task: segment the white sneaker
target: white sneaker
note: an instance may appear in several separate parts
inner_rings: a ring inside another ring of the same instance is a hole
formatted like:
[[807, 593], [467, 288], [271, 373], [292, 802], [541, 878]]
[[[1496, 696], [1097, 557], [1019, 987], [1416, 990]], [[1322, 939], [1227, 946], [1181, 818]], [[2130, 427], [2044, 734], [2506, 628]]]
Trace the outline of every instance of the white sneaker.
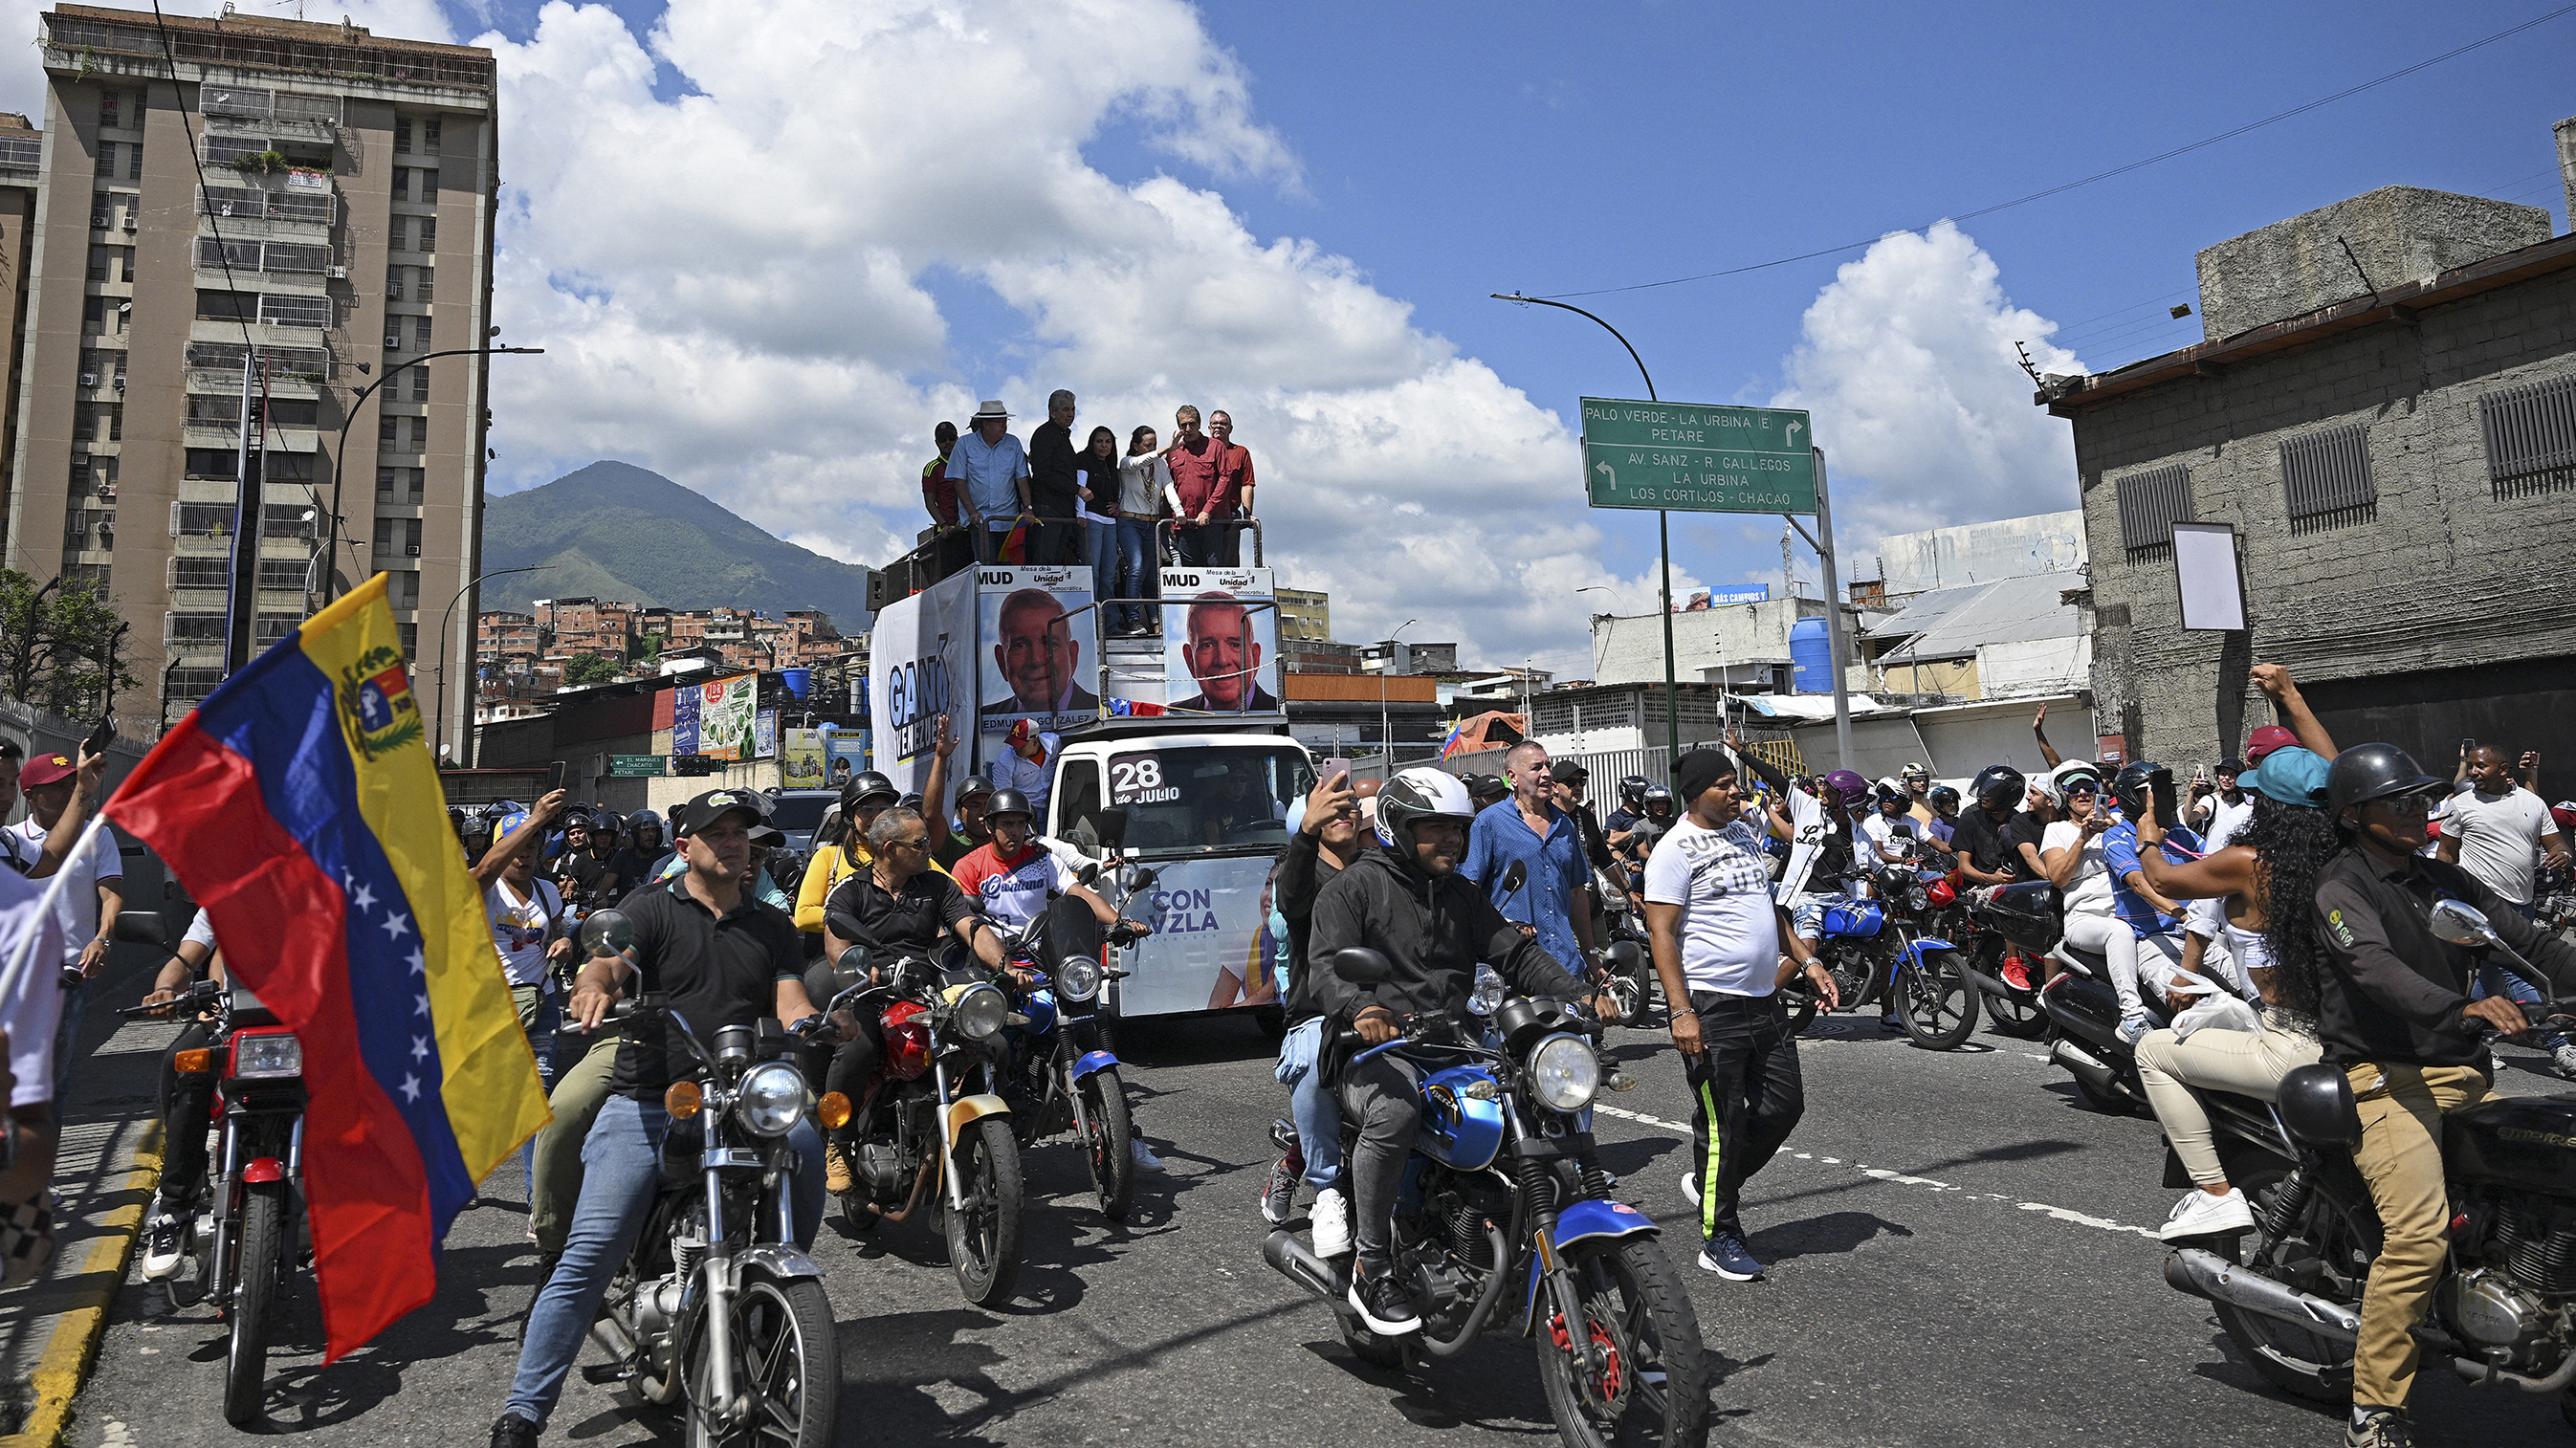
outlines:
[[142, 1273], [145, 1280], [161, 1280], [170, 1277], [176, 1270], [183, 1256], [187, 1227], [186, 1219], [164, 1212], [156, 1212], [145, 1225]]
[[2241, 1191], [2232, 1187], [2224, 1196], [2215, 1196], [2195, 1188], [2178, 1201], [2158, 1234], [2163, 1241], [2175, 1241], [2209, 1235], [2250, 1230], [2255, 1225], [2249, 1202]]
[[1150, 1172], [1162, 1172], [1167, 1169], [1163, 1160], [1150, 1150], [1141, 1139], [1131, 1137], [1131, 1160], [1138, 1170]]
[[2576, 1043], [2557, 1045], [2552, 1052], [2553, 1072], [2565, 1079], [2576, 1079]]
[[1697, 1175], [1685, 1170], [1681, 1176], [1681, 1188], [1686, 1200], [1694, 1207], [1700, 1206], [1702, 1198], [1702, 1185]]
[[1317, 1194], [1309, 1213], [1312, 1250], [1317, 1257], [1329, 1261], [1349, 1254], [1353, 1249], [1350, 1217], [1345, 1198], [1338, 1188], [1325, 1188]]

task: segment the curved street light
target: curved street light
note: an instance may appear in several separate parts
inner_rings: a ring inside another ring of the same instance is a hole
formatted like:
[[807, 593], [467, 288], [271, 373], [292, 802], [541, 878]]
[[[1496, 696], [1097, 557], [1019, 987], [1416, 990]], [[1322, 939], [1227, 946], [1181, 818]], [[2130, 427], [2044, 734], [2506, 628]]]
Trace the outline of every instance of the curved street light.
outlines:
[[1381, 747], [1384, 757], [1381, 763], [1381, 780], [1391, 779], [1394, 771], [1394, 756], [1386, 680], [1395, 660], [1395, 643], [1405, 629], [1420, 621], [1412, 617], [1394, 630], [1388, 637], [1388, 651], [1379, 671], [1381, 682]]
[[349, 430], [365, 401], [388, 382], [409, 369], [441, 357], [467, 355], [541, 355], [545, 349], [534, 347], [500, 347], [496, 348], [452, 349], [424, 354], [388, 368], [384, 374], [354, 394], [346, 407], [333, 457], [329, 539], [322, 591], [325, 607], [337, 597], [337, 550], [340, 545], [343, 519], [343, 470]]
[[439, 635], [438, 692], [438, 712], [436, 728], [433, 737], [433, 760], [437, 759], [443, 743], [447, 681], [445, 672], [447, 665], [446, 643], [454, 609], [466, 591], [470, 591], [487, 579], [513, 574], [548, 570], [554, 565], [530, 565], [484, 573], [468, 581], [457, 593], [443, 612]]

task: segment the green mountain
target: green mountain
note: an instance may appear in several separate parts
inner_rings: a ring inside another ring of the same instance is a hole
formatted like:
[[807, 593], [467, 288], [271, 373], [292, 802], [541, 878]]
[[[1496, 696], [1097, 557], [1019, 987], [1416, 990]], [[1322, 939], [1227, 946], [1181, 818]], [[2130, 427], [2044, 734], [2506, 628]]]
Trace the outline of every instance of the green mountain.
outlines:
[[683, 609], [725, 606], [758, 610], [775, 617], [794, 609], [822, 609], [845, 634], [867, 629], [866, 571], [783, 541], [697, 493], [649, 470], [604, 459], [537, 488], [491, 499], [485, 509], [483, 560], [484, 571], [547, 564], [546, 570], [493, 579], [482, 588], [483, 608], [528, 610], [534, 598], [583, 596]]

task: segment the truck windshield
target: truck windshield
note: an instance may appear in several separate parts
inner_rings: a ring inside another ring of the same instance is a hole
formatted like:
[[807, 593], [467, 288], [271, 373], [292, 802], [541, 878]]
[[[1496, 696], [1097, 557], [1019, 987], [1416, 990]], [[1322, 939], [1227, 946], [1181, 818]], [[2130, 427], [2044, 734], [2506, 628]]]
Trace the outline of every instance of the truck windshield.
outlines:
[[1279, 849], [1286, 843], [1284, 820], [1287, 804], [1313, 788], [1312, 769], [1302, 752], [1288, 748], [1190, 746], [1118, 752], [1107, 759], [1104, 778], [1083, 760], [1068, 765], [1063, 784], [1068, 794], [1057, 817], [1074, 830], [1095, 819], [1102, 805], [1123, 806], [1127, 811], [1126, 849], [1146, 855], [1166, 857], [1223, 850]]
[[769, 823], [786, 834], [810, 834], [817, 829], [825, 813], [838, 798], [835, 794], [818, 792], [810, 794], [792, 794], [775, 798]]

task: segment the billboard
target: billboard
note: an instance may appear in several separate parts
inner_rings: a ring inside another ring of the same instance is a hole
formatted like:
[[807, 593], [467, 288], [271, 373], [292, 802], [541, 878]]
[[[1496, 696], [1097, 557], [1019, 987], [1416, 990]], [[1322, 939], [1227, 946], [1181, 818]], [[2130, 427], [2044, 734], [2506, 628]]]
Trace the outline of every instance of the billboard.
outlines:
[[[1023, 718], [1044, 731], [1059, 731], [1094, 721], [1100, 716], [1098, 623], [1088, 567], [987, 566], [975, 569], [977, 638], [976, 674], [979, 733], [998, 737]], [[992, 758], [1000, 746], [990, 742], [979, 757]]]
[[1274, 714], [1282, 713], [1277, 613], [1272, 570], [1265, 568], [1166, 568], [1160, 572], [1164, 642], [1163, 693], [1171, 713]]
[[781, 754], [781, 787], [789, 789], [826, 788], [826, 754], [823, 734], [818, 728], [791, 728], [784, 730]]
[[[684, 685], [674, 691], [672, 752], [676, 755], [697, 755], [729, 761], [744, 761], [764, 757], [774, 750], [763, 746], [759, 731], [760, 713], [757, 707], [757, 674], [737, 674], [699, 684]], [[771, 720], [774, 738], [774, 713]]]
[[[972, 704], [977, 672], [977, 573], [1009, 573], [1008, 569], [985, 569], [958, 573], [917, 594], [895, 601], [876, 614], [871, 639], [869, 682], [874, 768], [888, 775], [899, 792], [920, 792], [928, 776], [939, 717]], [[827, 754], [827, 780], [844, 756], [836, 749]], [[858, 758], [852, 768], [870, 768], [868, 759]]]
[[871, 731], [864, 729], [835, 729], [828, 726], [821, 730], [825, 787], [838, 789], [848, 785], [857, 774], [874, 767], [870, 761]]

